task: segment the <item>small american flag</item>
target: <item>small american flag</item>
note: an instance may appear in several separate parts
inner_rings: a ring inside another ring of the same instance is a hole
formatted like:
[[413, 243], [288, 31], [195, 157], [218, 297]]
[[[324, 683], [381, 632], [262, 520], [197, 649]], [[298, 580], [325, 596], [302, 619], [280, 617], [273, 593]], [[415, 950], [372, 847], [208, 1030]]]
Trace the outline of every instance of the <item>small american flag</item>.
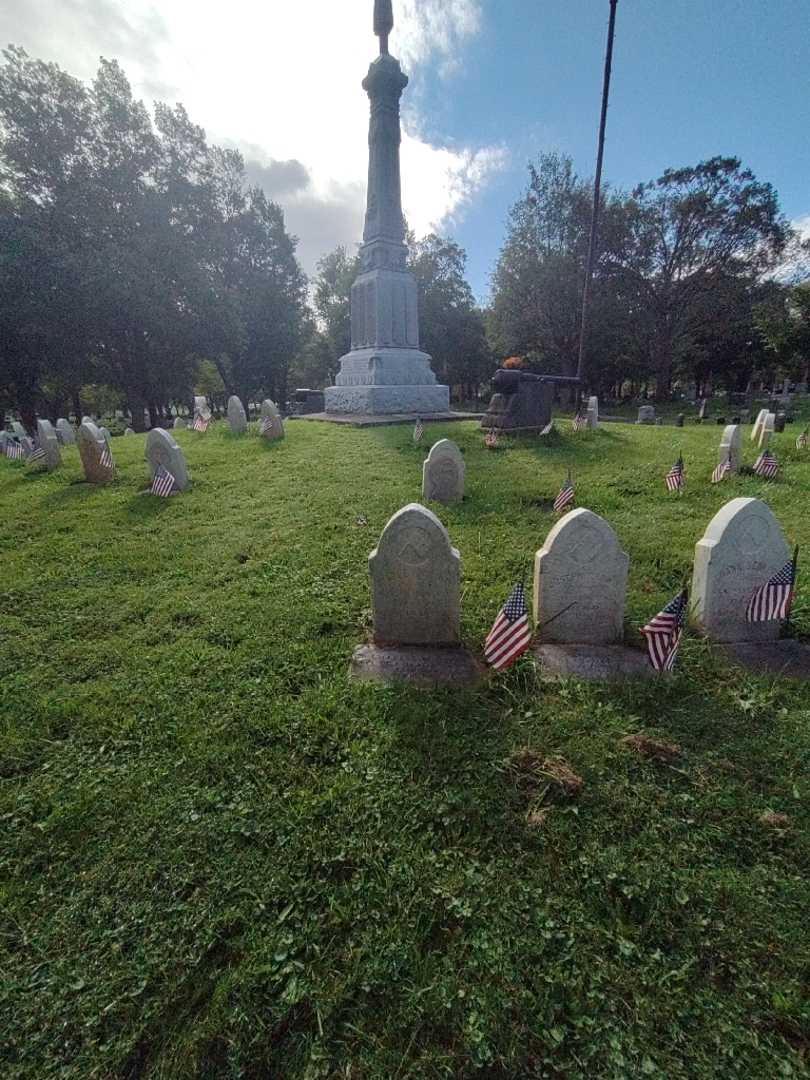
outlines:
[[711, 481], [714, 484], [721, 482], [731, 471], [731, 462], [730, 458], [726, 458], [726, 460], [718, 464], [715, 468], [712, 474]]
[[12, 460], [21, 460], [23, 457], [23, 448], [19, 443], [12, 441], [8, 441], [5, 446], [5, 453], [6, 457]]
[[496, 430], [490, 429], [485, 436], [484, 442], [486, 447], [490, 449], [495, 448], [500, 444]]
[[161, 465], [158, 465], [155, 472], [151, 488], [151, 494], [163, 497], [171, 496], [175, 483], [175, 479], [173, 475]]
[[553, 417], [546, 426], [541, 430], [540, 435], [543, 436], [550, 434], [554, 426]]
[[421, 417], [417, 417], [413, 431], [413, 439], [414, 443], [418, 443], [422, 438], [424, 431], [424, 426], [422, 422]]
[[674, 491], [682, 492], [684, 484], [684, 465], [682, 455], [679, 454], [679, 458], [666, 475], [665, 480], [667, 490], [671, 492]]
[[808, 429], [806, 429], [796, 438], [796, 449], [806, 449], [808, 445]]
[[266, 435], [273, 425], [273, 417], [265, 416], [259, 420], [259, 434], [262, 436]]
[[583, 415], [579, 410], [572, 420], [573, 431], [577, 432], [587, 427], [587, 417]]
[[27, 460], [27, 466], [40, 466], [46, 464], [46, 456], [44, 448], [39, 447], [30, 454]]
[[788, 619], [793, 597], [795, 577], [795, 554], [793, 559], [787, 563], [762, 586], [753, 593], [749, 601], [746, 613], [747, 622], [757, 622]]
[[553, 508], [554, 512], [561, 512], [570, 504], [574, 501], [575, 491], [570, 474], [563, 484], [559, 492], [554, 501]]
[[205, 418], [202, 414], [198, 413], [194, 416], [193, 426], [193, 430], [203, 433], [207, 432], [208, 427], [210, 423], [210, 416]]
[[484, 655], [486, 662], [497, 671], [503, 671], [528, 649], [532, 634], [523, 585], [518, 583], [501, 609], [485, 642]]
[[110, 448], [105, 441], [100, 457], [100, 463], [103, 468], [113, 471], [114, 469], [114, 464]]
[[777, 475], [779, 468], [778, 462], [775, 457], [770, 451], [766, 449], [759, 456], [753, 467], [754, 473], [766, 479], [772, 479]]
[[682, 635], [687, 612], [688, 596], [687, 590], [685, 589], [672, 600], [640, 631], [647, 639], [648, 656], [653, 667], [658, 672], [669, 671], [673, 669]]

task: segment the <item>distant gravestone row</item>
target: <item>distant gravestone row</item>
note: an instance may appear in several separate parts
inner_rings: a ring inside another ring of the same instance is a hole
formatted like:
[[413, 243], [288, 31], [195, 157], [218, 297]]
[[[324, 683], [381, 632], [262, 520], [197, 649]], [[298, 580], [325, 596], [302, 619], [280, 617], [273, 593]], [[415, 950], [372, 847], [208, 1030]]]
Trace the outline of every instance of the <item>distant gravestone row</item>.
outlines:
[[[350, 671], [354, 678], [387, 682], [405, 681], [420, 685], [473, 685], [483, 676], [482, 666], [462, 644], [460, 634], [460, 594], [461, 558], [440, 521], [428, 508], [412, 502], [388, 521], [369, 560], [373, 622], [372, 642], [355, 650]], [[610, 524], [588, 509], [571, 510], [554, 526], [535, 556], [533, 602], [538, 641], [534, 655], [545, 674], [599, 680], [645, 678], [654, 674], [643, 652], [624, 646], [624, 618], [629, 560]], [[755, 498], [735, 498], [719, 510], [696, 545], [692, 586], [692, 625], [708, 639], [727, 649], [732, 657], [755, 669], [810, 673], [810, 650], [790, 640], [779, 641], [780, 621], [749, 622], [746, 611], [753, 593], [785, 566], [791, 556], [778, 521], [765, 503]]]

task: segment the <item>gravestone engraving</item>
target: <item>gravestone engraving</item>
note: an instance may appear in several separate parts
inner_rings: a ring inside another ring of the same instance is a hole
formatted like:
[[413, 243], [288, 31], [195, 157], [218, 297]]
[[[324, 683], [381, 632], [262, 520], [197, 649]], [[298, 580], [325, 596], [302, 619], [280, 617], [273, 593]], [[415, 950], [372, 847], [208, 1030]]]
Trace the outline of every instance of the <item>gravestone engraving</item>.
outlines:
[[91, 421], [86, 421], [80, 425], [76, 439], [86, 480], [91, 483], [98, 484], [106, 484], [112, 481], [114, 477], [114, 467], [104, 463], [105, 451], [109, 455], [109, 449], [105, 439], [98, 427]]
[[464, 459], [455, 443], [447, 439], [442, 439], [433, 445], [423, 465], [422, 497], [426, 500], [430, 500], [448, 504], [462, 501], [464, 493], [465, 467]]
[[655, 420], [655, 410], [653, 406], [647, 405], [639, 407], [636, 424], [654, 424]]
[[275, 403], [270, 399], [264, 399], [261, 404], [259, 433], [265, 439], [269, 441], [284, 438], [285, 432], [282, 417]]
[[734, 423], [725, 427], [723, 432], [718, 450], [718, 464], [728, 461], [730, 462], [730, 472], [735, 473], [739, 471], [741, 455], [741, 434], [739, 426]]
[[61, 465], [61, 457], [58, 440], [55, 429], [47, 419], [40, 419], [37, 423], [37, 437], [40, 448], [44, 449], [47, 471], [53, 471]]
[[237, 396], [234, 395], [229, 398], [227, 408], [227, 418], [232, 433], [237, 435], [246, 433], [247, 428], [247, 418], [244, 407], [241, 401]]
[[769, 507], [762, 500], [740, 497], [727, 502], [711, 520], [702, 538], [696, 545], [691, 601], [693, 622], [708, 637], [719, 642], [746, 642], [769, 641], [779, 637], [779, 622], [748, 623], [746, 619], [747, 605], [753, 592], [784, 566], [791, 556], [779, 524]]
[[190, 478], [182, 450], [170, 433], [162, 428], [153, 428], [147, 435], [145, 446], [145, 457], [149, 465], [152, 481], [157, 471], [160, 466], [174, 476], [174, 484], [172, 490], [180, 492], [185, 491], [190, 487]]
[[58, 418], [56, 425], [57, 434], [60, 438], [63, 444], [67, 445], [75, 443], [75, 431], [72, 424], [65, 418]]

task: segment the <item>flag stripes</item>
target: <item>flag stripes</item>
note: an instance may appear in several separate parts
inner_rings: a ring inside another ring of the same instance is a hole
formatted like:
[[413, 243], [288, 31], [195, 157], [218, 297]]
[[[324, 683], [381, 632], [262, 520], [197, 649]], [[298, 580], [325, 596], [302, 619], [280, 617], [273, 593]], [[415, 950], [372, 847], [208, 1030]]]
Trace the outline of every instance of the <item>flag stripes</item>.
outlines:
[[414, 443], [418, 443], [422, 438], [424, 431], [424, 426], [422, 422], [421, 417], [417, 417], [413, 431], [413, 439]]
[[491, 449], [496, 448], [499, 444], [498, 434], [492, 429], [490, 429], [485, 436], [484, 443], [486, 447]]
[[11, 460], [21, 460], [23, 457], [23, 448], [19, 443], [12, 441], [8, 441], [5, 446], [5, 456]]
[[753, 467], [753, 472], [765, 479], [772, 479], [777, 475], [779, 468], [778, 462], [775, 457], [769, 450], [765, 450], [757, 459]]
[[756, 622], [788, 619], [793, 596], [795, 572], [795, 562], [790, 560], [762, 586], [753, 592], [747, 607], [746, 616], [747, 622]]
[[647, 640], [648, 655], [652, 666], [658, 672], [670, 671], [673, 669], [681, 639], [687, 611], [688, 594], [685, 588], [680, 594], [675, 597], [647, 624], [640, 630]]
[[151, 494], [161, 497], [166, 497], [172, 494], [175, 484], [175, 479], [173, 475], [161, 465], [157, 465], [151, 487]]
[[730, 458], [728, 458], [716, 466], [712, 474], [711, 481], [714, 484], [721, 482], [731, 471], [731, 462]]
[[500, 611], [485, 642], [484, 655], [486, 662], [497, 671], [502, 671], [509, 667], [528, 648], [532, 635], [523, 584], [517, 584]]
[[587, 417], [580, 412], [577, 412], [572, 421], [572, 426], [575, 433], [587, 427]]
[[806, 449], [808, 445], [808, 429], [806, 429], [796, 438], [796, 449]]
[[683, 460], [680, 454], [679, 458], [666, 475], [665, 482], [668, 491], [682, 491], [685, 477]]
[[102, 467], [112, 471], [114, 470], [114, 463], [110, 449], [105, 440], [105, 444], [100, 456], [100, 463]]
[[575, 491], [570, 475], [562, 486], [554, 501], [553, 508], [554, 512], [561, 512], [574, 501]]
[[199, 413], [195, 415], [193, 423], [193, 430], [203, 433], [206, 432], [210, 423], [210, 417], [204, 417]]
[[35, 465], [37, 466], [46, 464], [46, 454], [44, 448], [40, 447], [33, 451], [26, 461], [29, 466]]

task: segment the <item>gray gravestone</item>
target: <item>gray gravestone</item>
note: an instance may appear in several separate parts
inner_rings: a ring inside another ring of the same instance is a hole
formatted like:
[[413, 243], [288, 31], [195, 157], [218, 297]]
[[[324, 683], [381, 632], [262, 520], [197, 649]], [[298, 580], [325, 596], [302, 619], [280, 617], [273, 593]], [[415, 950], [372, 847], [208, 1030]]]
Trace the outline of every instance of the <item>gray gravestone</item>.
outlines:
[[590, 396], [588, 402], [586, 415], [588, 428], [596, 430], [599, 426], [599, 418], [598, 397], [594, 396]]
[[676, 416], [675, 422], [675, 426], [680, 428], [684, 428], [685, 415], [681, 413]]
[[702, 398], [699, 411], [699, 420], [705, 420], [708, 416], [709, 406], [707, 398]]
[[44, 449], [46, 463], [48, 471], [53, 471], [61, 465], [61, 456], [59, 448], [59, 442], [55, 429], [47, 419], [37, 421], [37, 437], [40, 448]]
[[754, 423], [751, 436], [751, 441], [757, 441], [760, 435], [761, 430], [764, 425], [768, 413], [768, 409], [761, 409], [759, 412]]
[[776, 415], [774, 421], [774, 433], [780, 433], [784, 432], [787, 419], [786, 413], [780, 411]]
[[463, 458], [456, 444], [447, 439], [443, 439], [433, 445], [423, 465], [422, 499], [449, 504], [462, 501], [464, 493], [465, 467]]
[[177, 430], [182, 429], [187, 429], [189, 423], [183, 418], [179, 417], [175, 417], [173, 423], [173, 429]]
[[58, 418], [56, 425], [57, 435], [60, 437], [63, 444], [67, 445], [75, 443], [75, 431], [72, 424], [65, 418]]
[[719, 642], [753, 642], [773, 640], [779, 636], [779, 622], [750, 623], [746, 621], [747, 606], [753, 592], [784, 566], [791, 556], [778, 522], [766, 503], [754, 498], [735, 498], [723, 506], [710, 522], [703, 537], [696, 546], [691, 598], [694, 624], [709, 638]]
[[28, 439], [28, 434], [24, 426], [19, 421], [12, 421], [11, 426], [12, 432], [17, 439], [21, 441], [27, 439]]
[[721, 439], [718, 451], [718, 463], [722, 463], [728, 460], [730, 464], [730, 471], [736, 474], [739, 470], [741, 455], [741, 433], [738, 425], [733, 424], [725, 427]]
[[653, 406], [646, 405], [639, 407], [636, 424], [655, 424], [655, 410]]
[[194, 414], [206, 419], [210, 418], [211, 413], [206, 396], [202, 395], [196, 395], [194, 398]]
[[170, 433], [162, 428], [153, 428], [147, 435], [145, 447], [145, 457], [149, 466], [153, 481], [158, 467], [162, 467], [174, 477], [173, 491], [186, 491], [190, 486], [190, 478], [182, 450]]
[[282, 417], [275, 403], [270, 399], [264, 399], [261, 404], [259, 434], [268, 441], [284, 438], [285, 432]]
[[759, 433], [758, 445], [759, 449], [765, 449], [767, 446], [774, 431], [775, 425], [775, 414], [772, 412], [768, 412], [765, 417], [764, 422]]
[[86, 421], [80, 425], [76, 439], [86, 479], [89, 483], [104, 484], [111, 482], [114, 477], [114, 467], [105, 465], [102, 459], [105, 450], [109, 449], [102, 433], [92, 421]]
[[247, 428], [247, 418], [244, 407], [241, 401], [237, 396], [234, 395], [229, 398], [227, 408], [227, 418], [232, 433], [237, 435], [246, 433]]

